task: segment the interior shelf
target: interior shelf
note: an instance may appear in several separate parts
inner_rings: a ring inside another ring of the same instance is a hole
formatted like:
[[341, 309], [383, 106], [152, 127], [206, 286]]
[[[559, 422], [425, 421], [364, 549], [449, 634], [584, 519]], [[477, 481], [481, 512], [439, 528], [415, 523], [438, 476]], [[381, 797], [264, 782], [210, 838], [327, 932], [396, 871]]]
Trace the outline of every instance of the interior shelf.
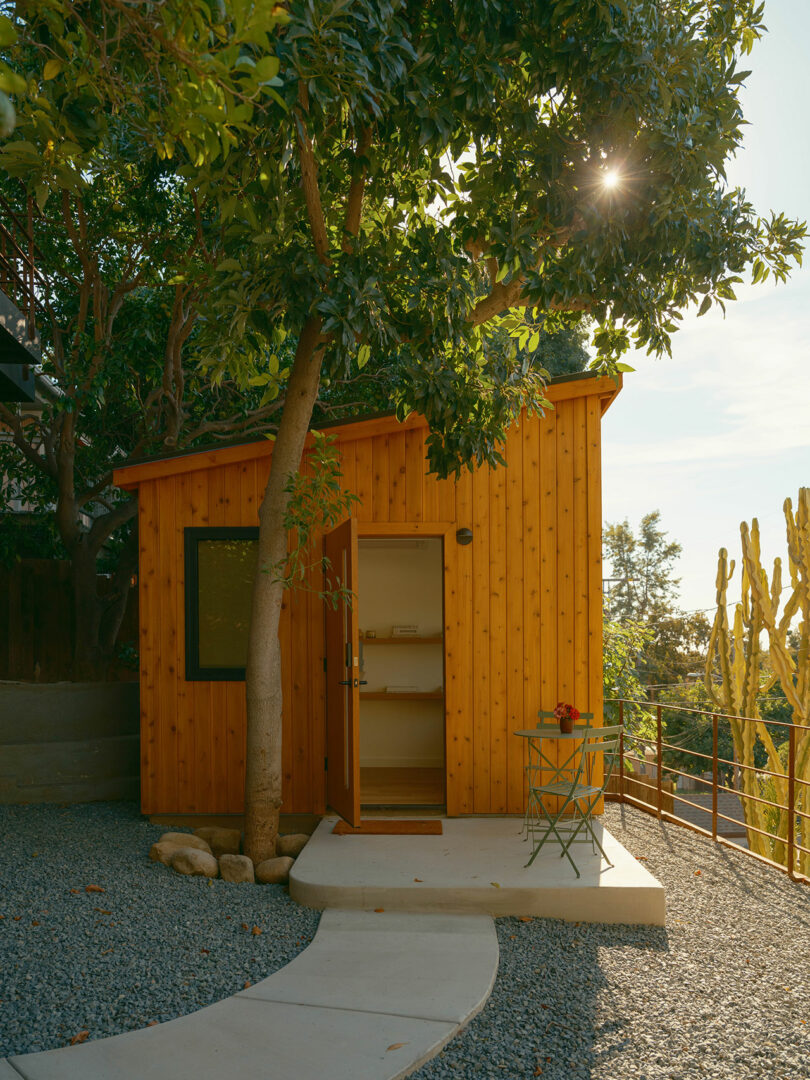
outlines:
[[359, 697], [364, 700], [373, 700], [377, 701], [388, 700], [444, 700], [444, 691], [418, 692], [394, 692], [390, 693], [382, 691], [361, 692]]
[[385, 645], [398, 644], [443, 644], [443, 637], [437, 636], [435, 637], [376, 637], [372, 638], [364, 637], [359, 640], [365, 645], [383, 644]]

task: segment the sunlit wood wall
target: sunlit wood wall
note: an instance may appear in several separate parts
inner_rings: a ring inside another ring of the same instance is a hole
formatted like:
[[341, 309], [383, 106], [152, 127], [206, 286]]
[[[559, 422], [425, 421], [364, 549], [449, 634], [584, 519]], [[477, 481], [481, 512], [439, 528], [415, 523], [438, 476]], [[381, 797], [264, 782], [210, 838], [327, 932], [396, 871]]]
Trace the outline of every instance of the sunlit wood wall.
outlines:
[[[558, 383], [548, 389], [556, 408], [542, 417], [526, 417], [510, 431], [505, 449], [508, 468], [480, 469], [452, 483], [426, 475], [424, 426], [415, 416], [402, 426], [387, 418], [337, 427], [345, 485], [361, 497], [356, 510], [362, 534], [424, 531], [444, 534], [447, 808], [449, 814], [521, 813], [524, 805], [524, 744], [512, 731], [535, 723], [537, 709], [552, 709], [560, 698], [599, 715], [602, 708], [600, 420], [617, 387], [611, 380], [591, 378]], [[268, 474], [271, 445], [265, 441], [128, 467], [116, 473], [116, 483], [139, 491], [142, 808], [145, 813], [237, 813], [243, 810], [245, 695], [243, 682], [185, 681], [183, 529], [187, 526], [258, 525], [257, 510]], [[312, 593], [296, 593], [285, 599], [281, 629], [284, 664], [283, 799], [286, 812], [324, 812], [324, 744], [323, 625], [321, 605]], [[472, 528], [473, 543], [460, 547], [454, 531]]]

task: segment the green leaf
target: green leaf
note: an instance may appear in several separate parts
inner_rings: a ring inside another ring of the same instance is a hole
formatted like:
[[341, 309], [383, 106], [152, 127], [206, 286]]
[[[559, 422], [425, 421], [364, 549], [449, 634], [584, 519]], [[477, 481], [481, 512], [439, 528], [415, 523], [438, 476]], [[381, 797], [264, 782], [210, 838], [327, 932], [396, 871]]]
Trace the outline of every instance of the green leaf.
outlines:
[[358, 368], [362, 370], [366, 365], [371, 355], [371, 347], [367, 344], [362, 344], [359, 349], [357, 358]]
[[698, 312], [698, 317], [703, 316], [711, 308], [712, 304], [712, 299], [710, 295], [706, 295], [701, 304], [700, 308]]
[[52, 80], [62, 71], [63, 65], [61, 60], [55, 58], [51, 58], [46, 63], [43, 70], [43, 79], [46, 81]]
[[11, 20], [6, 16], [0, 15], [0, 47], [12, 45], [16, 42], [18, 37], [16, 29]]
[[280, 66], [279, 59], [275, 56], [266, 56], [258, 60], [253, 70], [253, 75], [257, 82], [268, 82], [273, 79], [278, 73]]
[[47, 184], [43, 183], [38, 183], [35, 188], [35, 197], [37, 206], [40, 211], [44, 209], [50, 193]]
[[622, 373], [629, 372], [634, 372], [636, 369], [630, 365], [625, 363], [618, 363], [615, 365], [617, 371]]

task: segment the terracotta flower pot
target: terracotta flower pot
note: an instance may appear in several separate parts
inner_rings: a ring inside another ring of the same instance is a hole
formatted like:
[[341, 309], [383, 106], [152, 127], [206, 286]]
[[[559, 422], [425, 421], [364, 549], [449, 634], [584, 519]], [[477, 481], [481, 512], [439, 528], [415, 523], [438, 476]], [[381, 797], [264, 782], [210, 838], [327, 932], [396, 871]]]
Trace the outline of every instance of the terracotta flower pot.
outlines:
[[571, 716], [561, 717], [559, 722], [561, 734], [569, 734], [573, 733], [574, 725], [574, 721]]

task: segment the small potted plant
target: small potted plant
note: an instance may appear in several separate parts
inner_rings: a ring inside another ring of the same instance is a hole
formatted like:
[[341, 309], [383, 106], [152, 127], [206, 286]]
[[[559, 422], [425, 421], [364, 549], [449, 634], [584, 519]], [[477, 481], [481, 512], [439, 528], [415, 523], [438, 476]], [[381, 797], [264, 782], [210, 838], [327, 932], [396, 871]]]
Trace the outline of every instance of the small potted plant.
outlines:
[[580, 717], [580, 713], [573, 705], [566, 703], [558, 702], [554, 710], [554, 716], [558, 719], [561, 733], [565, 734], [569, 734], [573, 732], [574, 724]]

